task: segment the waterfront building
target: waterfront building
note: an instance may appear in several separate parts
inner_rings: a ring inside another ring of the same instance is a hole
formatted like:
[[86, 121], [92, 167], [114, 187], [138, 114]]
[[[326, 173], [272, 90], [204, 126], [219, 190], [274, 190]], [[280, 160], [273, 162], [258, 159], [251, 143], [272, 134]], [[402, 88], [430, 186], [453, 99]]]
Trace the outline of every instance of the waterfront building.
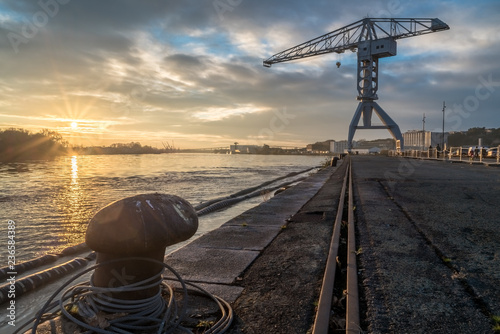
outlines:
[[[333, 153], [346, 153], [348, 148], [348, 144], [347, 140], [343, 140], [341, 141], [335, 141], [334, 144], [334, 149]], [[353, 141], [353, 147], [356, 147], [356, 143], [357, 142]]]
[[[438, 144], [441, 146], [443, 145], [443, 132], [436, 132], [417, 130], [411, 130], [403, 133], [404, 145], [404, 150], [427, 150], [431, 145], [434, 149]], [[444, 136], [444, 143], [447, 147], [449, 133], [445, 131]]]
[[253, 154], [257, 153], [259, 149], [262, 149], [262, 146], [254, 145], [242, 145], [236, 144], [234, 145], [230, 145], [230, 153], [233, 154]]
[[306, 147], [306, 151], [309, 153], [333, 153], [334, 145], [335, 141], [333, 140], [326, 140], [328, 141], [321, 142], [317, 142], [313, 144], [308, 144]]

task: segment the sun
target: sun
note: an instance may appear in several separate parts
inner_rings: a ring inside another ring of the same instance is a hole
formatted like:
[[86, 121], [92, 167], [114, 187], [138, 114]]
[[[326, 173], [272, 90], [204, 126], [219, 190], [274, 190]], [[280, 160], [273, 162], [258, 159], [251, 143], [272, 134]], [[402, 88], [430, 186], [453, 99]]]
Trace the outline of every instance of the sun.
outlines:
[[77, 122], [73, 122], [69, 125], [72, 127], [70, 128], [74, 130], [78, 128], [78, 123]]

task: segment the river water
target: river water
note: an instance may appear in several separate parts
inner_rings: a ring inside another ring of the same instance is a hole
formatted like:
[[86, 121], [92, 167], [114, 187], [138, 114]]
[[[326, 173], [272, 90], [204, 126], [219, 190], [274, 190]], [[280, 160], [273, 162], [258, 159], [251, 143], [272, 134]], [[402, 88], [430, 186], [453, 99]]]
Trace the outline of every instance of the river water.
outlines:
[[[15, 256], [17, 262], [22, 262], [50, 252], [56, 252], [68, 246], [83, 242], [88, 221], [102, 207], [116, 200], [137, 194], [158, 192], [177, 195], [187, 200], [194, 206], [204, 201], [222, 196], [226, 196], [245, 188], [251, 187], [287, 174], [304, 170], [309, 167], [317, 166], [326, 161], [325, 157], [310, 156], [237, 155], [176, 153], [155, 155], [104, 155], [61, 157], [51, 161], [42, 161], [0, 164], [0, 243], [4, 246], [0, 253], [0, 267], [7, 266], [8, 222], [15, 221]], [[222, 214], [201, 217], [198, 235], [217, 227], [250, 205], [254, 206], [267, 198], [255, 198], [249, 203], [243, 204], [238, 211], [231, 209]]]

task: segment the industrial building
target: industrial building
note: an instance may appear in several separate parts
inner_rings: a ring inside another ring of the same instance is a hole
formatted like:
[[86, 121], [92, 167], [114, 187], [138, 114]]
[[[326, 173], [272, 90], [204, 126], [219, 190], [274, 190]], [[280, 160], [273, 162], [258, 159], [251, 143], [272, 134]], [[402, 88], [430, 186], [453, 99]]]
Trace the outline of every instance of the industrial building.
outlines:
[[443, 139], [443, 132], [436, 132], [417, 130], [411, 130], [403, 133], [404, 145], [404, 150], [427, 150], [431, 146], [435, 148], [438, 144], [443, 148], [443, 141], [445, 146], [448, 146], [448, 137], [449, 133], [447, 132], [444, 133], [444, 142]]
[[242, 145], [237, 144], [233, 145], [230, 145], [230, 149], [229, 150], [231, 154], [254, 154], [258, 152], [258, 150], [262, 148], [262, 146], [254, 145]]

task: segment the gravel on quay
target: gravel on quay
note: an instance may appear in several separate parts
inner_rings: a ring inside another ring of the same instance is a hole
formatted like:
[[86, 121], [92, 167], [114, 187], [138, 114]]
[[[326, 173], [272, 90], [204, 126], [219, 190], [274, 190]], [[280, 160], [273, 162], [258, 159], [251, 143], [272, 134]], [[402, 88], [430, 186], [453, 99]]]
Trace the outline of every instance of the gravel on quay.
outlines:
[[362, 286], [366, 296], [366, 322], [368, 333], [492, 333], [495, 323], [491, 317], [500, 315], [500, 240], [498, 215], [500, 182], [500, 170], [481, 166], [370, 156], [354, 156], [353, 160], [359, 241], [362, 252], [360, 256]]

